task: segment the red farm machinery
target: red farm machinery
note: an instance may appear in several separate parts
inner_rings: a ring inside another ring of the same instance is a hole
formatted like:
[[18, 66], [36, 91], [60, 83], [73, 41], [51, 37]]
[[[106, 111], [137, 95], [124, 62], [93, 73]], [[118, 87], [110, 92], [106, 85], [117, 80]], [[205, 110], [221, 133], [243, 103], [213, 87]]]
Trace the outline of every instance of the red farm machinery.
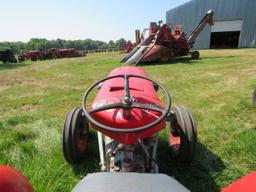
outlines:
[[62, 49], [52, 48], [45, 51], [41, 51], [37, 50], [35, 51], [30, 51], [26, 53], [24, 53], [18, 56], [19, 63], [20, 62], [24, 62], [22, 61], [28, 60], [30, 59], [31, 61], [44, 60], [51, 59], [64, 58], [81, 57], [86, 55], [78, 51], [74, 48]]
[[82, 57], [83, 55], [74, 48], [69, 48], [67, 49], [59, 49], [59, 57], [61, 58], [65, 58], [78, 57]]
[[174, 30], [170, 29], [167, 24], [162, 24], [162, 22], [157, 23], [151, 21], [149, 29], [144, 29], [143, 35], [146, 30], [150, 31], [148, 37], [144, 39], [143, 36], [139, 35], [140, 31], [136, 30], [136, 43], [140, 43], [120, 61], [126, 64], [134, 64], [136, 65], [141, 63], [162, 61], [165, 62], [169, 61], [177, 57], [191, 55], [191, 59], [198, 59], [200, 55], [198, 51], [189, 51], [193, 46], [195, 40], [207, 24], [213, 25], [213, 11], [209, 10], [192, 32], [188, 37], [182, 30], [182, 25], [176, 25]]

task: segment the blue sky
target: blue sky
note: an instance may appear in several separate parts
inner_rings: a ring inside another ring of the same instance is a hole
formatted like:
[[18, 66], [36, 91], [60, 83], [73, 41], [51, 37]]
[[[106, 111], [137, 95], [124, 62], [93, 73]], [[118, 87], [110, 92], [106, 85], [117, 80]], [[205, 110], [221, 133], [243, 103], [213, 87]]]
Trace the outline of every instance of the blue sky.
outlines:
[[27, 41], [31, 38], [40, 38], [55, 39], [59, 38], [64, 39], [72, 39], [70, 40], [91, 38], [91, 39], [107, 41], [111, 40], [116, 40], [122, 37], [134, 41], [134, 30], [148, 27], [150, 21], [157, 21], [161, 20], [165, 21], [165, 12], [170, 9], [189, 1], [190, 0], [103, 0], [20, 0], [1, 1], [0, 21], [1, 25], [0, 36], [0, 41]]

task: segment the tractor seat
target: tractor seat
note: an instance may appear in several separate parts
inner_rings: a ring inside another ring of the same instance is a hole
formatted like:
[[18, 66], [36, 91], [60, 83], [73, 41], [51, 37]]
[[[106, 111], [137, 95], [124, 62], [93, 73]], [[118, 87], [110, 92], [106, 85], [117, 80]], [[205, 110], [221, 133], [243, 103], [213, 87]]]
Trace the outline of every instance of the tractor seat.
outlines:
[[155, 174], [133, 173], [129, 172], [129, 173], [102, 172], [89, 174], [80, 181], [71, 192], [130, 192], [186, 192], [190, 191], [187, 189], [177, 181], [175, 179], [164, 174]]

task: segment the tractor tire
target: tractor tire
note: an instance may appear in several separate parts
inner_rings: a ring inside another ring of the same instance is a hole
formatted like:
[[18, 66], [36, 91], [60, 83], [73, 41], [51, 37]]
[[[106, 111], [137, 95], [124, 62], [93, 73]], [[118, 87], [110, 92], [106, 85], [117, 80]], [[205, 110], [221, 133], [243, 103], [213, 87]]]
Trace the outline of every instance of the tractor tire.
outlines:
[[83, 114], [82, 109], [76, 108], [74, 108], [74, 109], [68, 112], [65, 119], [63, 133], [63, 151], [64, 157], [67, 162], [72, 165], [79, 163], [84, 159], [88, 144], [89, 126], [88, 122], [86, 118]]
[[191, 59], [196, 60], [198, 60], [200, 56], [200, 55], [199, 51], [194, 51], [193, 53], [192, 51], [191, 58]]
[[17, 59], [13, 56], [10, 61], [13, 63], [18, 63]]
[[2, 62], [5, 63], [9, 62], [8, 61], [8, 59], [4, 58], [2, 58]]
[[178, 105], [174, 107], [173, 111], [174, 115], [174, 117], [171, 123], [170, 130], [170, 136], [169, 138], [172, 157], [179, 162], [183, 164], [187, 165], [191, 163], [194, 157], [196, 152], [197, 138], [197, 132], [196, 125], [193, 118], [192, 113], [186, 107]]
[[19, 63], [20, 63], [25, 61], [25, 57], [24, 57], [21, 55], [19, 55], [18, 58]]

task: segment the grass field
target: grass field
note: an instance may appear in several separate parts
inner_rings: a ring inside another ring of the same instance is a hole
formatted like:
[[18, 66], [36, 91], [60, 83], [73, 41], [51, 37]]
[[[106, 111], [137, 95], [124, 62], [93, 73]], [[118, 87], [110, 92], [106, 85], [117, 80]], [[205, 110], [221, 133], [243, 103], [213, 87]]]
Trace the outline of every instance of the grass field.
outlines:
[[[256, 170], [256, 108], [253, 108], [251, 98], [252, 90], [256, 88], [256, 49], [243, 49], [239, 50], [201, 50], [202, 59], [192, 61], [185, 59], [180, 59], [172, 63], [161, 63], [161, 65], [151, 65], [142, 67], [149, 73], [150, 77], [159, 81], [170, 91], [174, 104], [183, 104], [192, 110], [197, 124], [199, 141], [197, 154], [193, 163], [188, 167], [183, 167], [170, 160], [166, 136], [166, 132], [162, 132], [162, 141], [159, 149], [160, 171], [173, 176], [192, 191], [216, 191], [251, 171]], [[15, 167], [23, 172], [30, 181], [36, 191], [62, 192], [70, 191], [85, 173], [99, 171], [99, 161], [97, 144], [95, 133], [93, 133], [88, 154], [88, 160], [81, 165], [72, 168], [64, 160], [62, 153], [62, 128], [66, 112], [72, 108], [80, 105], [83, 93], [90, 84], [104, 77], [114, 68], [120, 66], [119, 62], [121, 55], [117, 53], [104, 53], [100, 54], [90, 54], [85, 58], [63, 59], [21, 64], [0, 64], [0, 164], [7, 164]]]

